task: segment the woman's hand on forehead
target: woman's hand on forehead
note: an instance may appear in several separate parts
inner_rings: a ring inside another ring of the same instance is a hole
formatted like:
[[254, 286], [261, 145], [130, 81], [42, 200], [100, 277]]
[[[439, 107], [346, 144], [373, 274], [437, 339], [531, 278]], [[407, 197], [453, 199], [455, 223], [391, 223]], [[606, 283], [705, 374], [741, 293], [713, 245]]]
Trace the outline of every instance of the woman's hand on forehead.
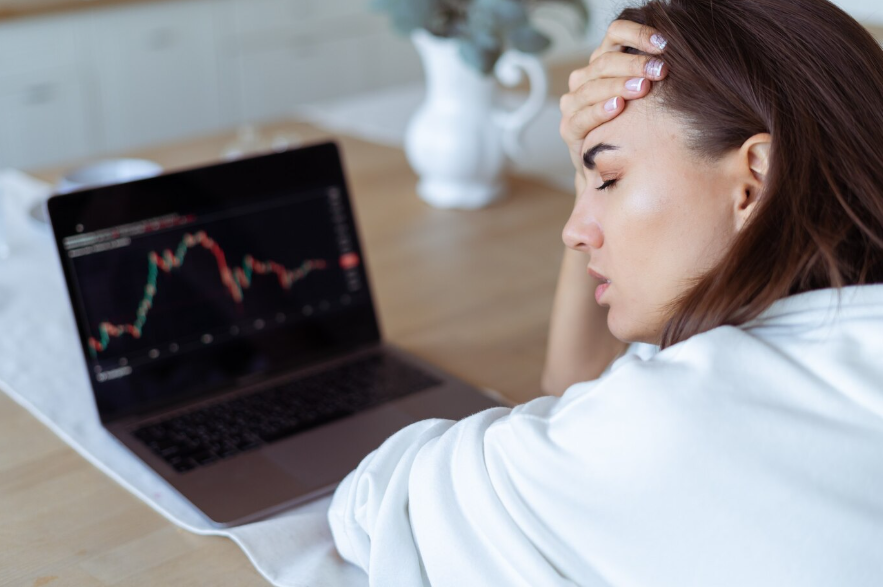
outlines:
[[[601, 44], [592, 54], [588, 65], [572, 72], [569, 79], [569, 92], [560, 99], [560, 107], [562, 114], [560, 132], [569, 149], [578, 177], [583, 174], [582, 144], [586, 137], [593, 129], [614, 118], [624, 110], [626, 100], [638, 99], [648, 94], [654, 81], [662, 80], [668, 74], [668, 69], [661, 57], [667, 42], [655, 29], [626, 20], [615, 20], [608, 28], [606, 35]], [[626, 48], [636, 49], [646, 54], [640, 55], [625, 53]]]

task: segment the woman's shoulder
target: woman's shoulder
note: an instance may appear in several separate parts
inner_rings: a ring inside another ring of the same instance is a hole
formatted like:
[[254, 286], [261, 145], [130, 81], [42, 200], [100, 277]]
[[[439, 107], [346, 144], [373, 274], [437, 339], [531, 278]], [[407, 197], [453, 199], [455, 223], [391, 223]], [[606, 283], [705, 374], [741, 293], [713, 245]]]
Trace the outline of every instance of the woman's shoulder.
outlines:
[[648, 360], [657, 355], [660, 351], [660, 345], [641, 342], [632, 342], [621, 355], [614, 360], [608, 368], [608, 370], [612, 370], [614, 366], [622, 363], [622, 359], [631, 360], [626, 357], [630, 357], [642, 360]]
[[[604, 394], [611, 390], [623, 388], [628, 391], [616, 391], [621, 395], [640, 396], [646, 393], [658, 394], [662, 392], [669, 397], [682, 399], [698, 391], [724, 388], [743, 387], [739, 384], [740, 378], [750, 378], [767, 368], [774, 369], [775, 356], [769, 354], [768, 348], [749, 333], [733, 326], [722, 326], [697, 335], [662, 350], [659, 345], [640, 342], [631, 342], [624, 352], [613, 361], [597, 379], [575, 384], [564, 393], [563, 398], [579, 396], [587, 393]], [[746, 363], [752, 363], [756, 369], [746, 370]]]
[[[883, 342], [860, 336], [854, 328], [834, 329], [822, 326], [786, 335], [770, 329], [749, 329], [725, 324], [663, 349], [644, 343], [634, 343], [596, 380], [577, 384], [565, 391], [559, 411], [567, 411], [569, 403], [580, 403], [581, 396], [591, 396], [590, 405], [607, 403], [624, 407], [653, 404], [661, 411], [689, 413], [698, 407], [703, 410], [727, 407], [714, 417], [733, 418], [733, 407], [740, 404], [750, 411], [756, 408], [774, 406], [786, 413], [816, 409], [829, 413], [836, 408], [850, 411], [844, 417], [860, 416], [864, 406], [880, 406], [883, 399], [879, 386], [883, 371], [878, 358]], [[800, 393], [795, 392], [796, 382], [800, 382]], [[854, 401], [843, 402], [848, 397]]]
[[[623, 384], [631, 388], [642, 387], [646, 384], [655, 388], [654, 382], [662, 382], [675, 372], [679, 378], [688, 375], [689, 369], [684, 369], [684, 354], [694, 357], [698, 354], [708, 355], [718, 343], [697, 335], [686, 341], [662, 350], [659, 345], [641, 342], [630, 342], [625, 350], [612, 361], [597, 379], [576, 384], [565, 392], [565, 397], [573, 391], [579, 393], [585, 390], [601, 390], [611, 387], [618, 387]], [[688, 357], [687, 362], [691, 362]]]

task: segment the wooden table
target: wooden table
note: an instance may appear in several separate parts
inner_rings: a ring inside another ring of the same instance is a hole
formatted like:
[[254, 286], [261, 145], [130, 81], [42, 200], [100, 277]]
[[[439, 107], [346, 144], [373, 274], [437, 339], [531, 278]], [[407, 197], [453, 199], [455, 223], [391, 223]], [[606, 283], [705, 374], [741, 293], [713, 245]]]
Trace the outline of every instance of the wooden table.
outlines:
[[[366, 255], [366, 261], [386, 338], [474, 384], [495, 389], [517, 403], [539, 396], [539, 381], [544, 355], [549, 314], [562, 248], [560, 234], [574, 197], [527, 179], [512, 179], [509, 197], [481, 211], [440, 211], [423, 204], [414, 193], [416, 178], [400, 150], [339, 136]], [[17, 404], [0, 393], [0, 585], [61, 586], [267, 585], [237, 546], [227, 538], [195, 536], [174, 526], [89, 464]], [[170, 170], [215, 161], [233, 135], [223, 135], [133, 154], [155, 160]], [[272, 132], [296, 133], [310, 142], [331, 136], [306, 124], [293, 122], [273, 126]], [[48, 170], [35, 175], [54, 182], [61, 170]]]
[[166, 0], [0, 0], [0, 21], [65, 12], [115, 5], [164, 1]]

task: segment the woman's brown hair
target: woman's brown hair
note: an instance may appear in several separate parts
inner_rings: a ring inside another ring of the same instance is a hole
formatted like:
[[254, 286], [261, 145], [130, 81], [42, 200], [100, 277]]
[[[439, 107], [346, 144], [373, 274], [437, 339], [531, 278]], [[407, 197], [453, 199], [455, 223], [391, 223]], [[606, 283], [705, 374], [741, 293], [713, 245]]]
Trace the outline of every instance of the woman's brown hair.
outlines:
[[683, 117], [690, 131], [690, 147], [704, 157], [715, 158], [741, 146], [753, 134], [769, 132], [772, 137], [769, 167], [759, 205], [723, 259], [672, 303], [660, 344], [664, 348], [721, 325], [739, 325], [754, 319], [776, 299], [811, 290], [883, 282], [883, 50], [865, 28], [827, 0], [653, 0], [638, 8], [627, 9], [618, 17], [656, 28], [668, 42], [663, 54], [670, 73], [655, 89], [663, 107]]

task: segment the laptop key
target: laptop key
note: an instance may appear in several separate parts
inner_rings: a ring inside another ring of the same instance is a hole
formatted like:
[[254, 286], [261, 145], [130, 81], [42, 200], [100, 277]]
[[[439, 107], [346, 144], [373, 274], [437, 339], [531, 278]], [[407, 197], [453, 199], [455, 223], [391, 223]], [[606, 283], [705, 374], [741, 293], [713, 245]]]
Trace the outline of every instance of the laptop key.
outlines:
[[250, 450], [262, 445], [263, 444], [257, 437], [240, 440], [236, 446], [237, 449], [242, 452]]
[[199, 452], [192, 455], [191, 458], [195, 461], [200, 465], [203, 465], [211, 463], [217, 460], [217, 456], [212, 452], [208, 450], [204, 450]]
[[171, 458], [168, 462], [176, 471], [181, 472], [186, 472], [193, 469], [198, 465], [194, 461], [188, 458], [187, 459], [181, 458]]
[[133, 434], [178, 471], [182, 473], [291, 436], [298, 433], [440, 383], [436, 378], [390, 356], [377, 354], [344, 365], [229, 400], [220, 402], [144, 426]]

